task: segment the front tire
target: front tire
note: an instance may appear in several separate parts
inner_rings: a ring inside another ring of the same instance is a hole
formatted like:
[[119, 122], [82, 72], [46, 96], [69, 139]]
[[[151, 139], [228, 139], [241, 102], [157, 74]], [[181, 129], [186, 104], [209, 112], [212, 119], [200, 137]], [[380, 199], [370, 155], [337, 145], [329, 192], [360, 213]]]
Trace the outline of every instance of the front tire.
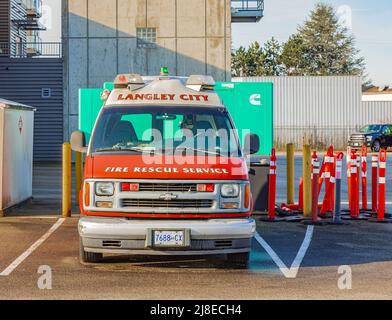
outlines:
[[96, 263], [100, 262], [103, 258], [103, 254], [102, 253], [86, 252], [84, 249], [83, 243], [81, 238], [80, 237], [79, 248], [79, 253], [80, 261], [84, 263]]
[[238, 253], [228, 254], [227, 257], [229, 263], [246, 268], [247, 267], [249, 266], [250, 254], [250, 252], [247, 252], [243, 253]]
[[379, 152], [381, 148], [381, 144], [379, 140], [375, 140], [373, 143], [371, 148], [373, 152]]

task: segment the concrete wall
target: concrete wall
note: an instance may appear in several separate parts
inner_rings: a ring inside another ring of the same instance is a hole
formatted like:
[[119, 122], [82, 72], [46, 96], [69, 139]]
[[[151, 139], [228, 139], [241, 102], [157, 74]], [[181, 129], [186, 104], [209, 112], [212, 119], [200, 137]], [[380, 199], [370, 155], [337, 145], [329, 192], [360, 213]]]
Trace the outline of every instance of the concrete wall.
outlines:
[[[67, 0], [63, 0], [63, 34], [65, 69], [64, 79], [65, 89], [64, 93], [65, 109], [65, 139], [76, 128], [78, 116], [78, 88], [101, 87], [104, 82], [112, 81], [117, 73], [135, 72], [145, 75], [158, 74], [161, 66], [168, 66], [171, 74], [179, 75], [200, 74], [210, 74], [218, 81], [230, 80], [231, 48], [231, 21], [230, 0]], [[157, 47], [152, 49], [137, 48], [136, 27], [157, 27]]]

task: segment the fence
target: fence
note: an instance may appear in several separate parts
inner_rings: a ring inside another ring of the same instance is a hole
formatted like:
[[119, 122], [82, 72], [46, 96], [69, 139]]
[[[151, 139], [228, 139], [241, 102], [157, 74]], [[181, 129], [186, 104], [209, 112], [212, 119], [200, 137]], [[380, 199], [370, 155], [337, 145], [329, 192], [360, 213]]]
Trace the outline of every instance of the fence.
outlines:
[[327, 127], [309, 126], [307, 127], [291, 126], [285, 127], [274, 127], [274, 143], [277, 149], [283, 150], [288, 142], [291, 142], [295, 144], [296, 149], [300, 149], [303, 144], [310, 144], [314, 148], [321, 150], [326, 150], [330, 145], [334, 145], [335, 148], [343, 150], [347, 145], [349, 134], [360, 128], [357, 127]]
[[0, 42], [0, 57], [7, 58], [20, 58], [37, 57], [62, 58], [62, 44], [59, 42], [15, 42], [11, 43], [7, 42]]

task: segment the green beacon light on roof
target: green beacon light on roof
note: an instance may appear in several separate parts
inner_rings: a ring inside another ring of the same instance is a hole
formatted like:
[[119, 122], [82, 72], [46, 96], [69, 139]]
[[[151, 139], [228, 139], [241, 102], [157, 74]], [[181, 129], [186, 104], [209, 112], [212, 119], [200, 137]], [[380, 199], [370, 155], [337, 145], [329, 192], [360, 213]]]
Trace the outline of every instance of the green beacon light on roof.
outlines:
[[161, 67], [160, 72], [160, 74], [165, 76], [168, 75], [169, 75], [169, 68], [167, 67]]

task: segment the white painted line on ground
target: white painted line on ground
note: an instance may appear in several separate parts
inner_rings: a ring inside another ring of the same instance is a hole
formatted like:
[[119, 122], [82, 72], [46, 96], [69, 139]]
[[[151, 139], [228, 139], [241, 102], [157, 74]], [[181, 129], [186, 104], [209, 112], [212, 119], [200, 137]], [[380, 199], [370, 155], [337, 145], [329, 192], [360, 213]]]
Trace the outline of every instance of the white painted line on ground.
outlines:
[[[386, 201], [385, 204], [388, 205], [392, 205], [392, 202], [390, 201]], [[347, 202], [341, 202], [341, 204], [348, 205], [349, 204], [348, 200]]]
[[301, 264], [310, 245], [313, 233], [314, 226], [308, 226], [307, 229], [304, 240], [290, 268], [288, 268], [276, 253], [266, 241], [257, 233], [256, 234], [255, 238], [259, 244], [263, 247], [273, 260], [283, 274], [287, 278], [296, 278]]
[[0, 276], [9, 276], [26, 258], [32, 253], [45, 241], [62, 225], [65, 220], [64, 218], [60, 218], [46, 233], [29, 248], [22, 254], [9, 265], [4, 271], [0, 273]]

